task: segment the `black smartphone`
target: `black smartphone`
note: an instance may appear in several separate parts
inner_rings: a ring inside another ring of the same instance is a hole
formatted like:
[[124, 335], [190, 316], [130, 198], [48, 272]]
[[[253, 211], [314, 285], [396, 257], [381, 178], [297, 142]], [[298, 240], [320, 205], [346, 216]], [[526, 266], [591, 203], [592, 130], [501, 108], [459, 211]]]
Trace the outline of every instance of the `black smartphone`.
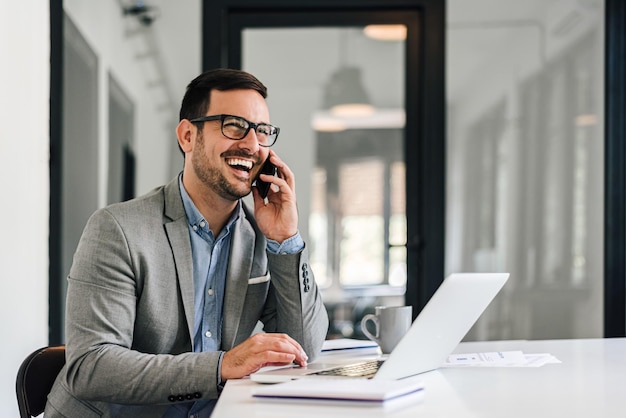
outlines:
[[[256, 186], [262, 198], [265, 199], [269, 191], [271, 183], [267, 182], [261, 180], [258, 175], [256, 181]], [[259, 173], [260, 174], [277, 175], [277, 167], [269, 161], [269, 157], [264, 163]]]

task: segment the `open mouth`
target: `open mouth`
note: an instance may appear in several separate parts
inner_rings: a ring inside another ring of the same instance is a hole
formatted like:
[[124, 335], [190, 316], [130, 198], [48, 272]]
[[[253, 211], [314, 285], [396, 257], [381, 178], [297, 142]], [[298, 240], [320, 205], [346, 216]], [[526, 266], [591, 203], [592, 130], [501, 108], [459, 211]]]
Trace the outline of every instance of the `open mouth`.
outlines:
[[252, 168], [254, 164], [252, 161], [236, 158], [229, 158], [225, 160], [228, 165], [236, 170], [242, 171], [248, 173]]

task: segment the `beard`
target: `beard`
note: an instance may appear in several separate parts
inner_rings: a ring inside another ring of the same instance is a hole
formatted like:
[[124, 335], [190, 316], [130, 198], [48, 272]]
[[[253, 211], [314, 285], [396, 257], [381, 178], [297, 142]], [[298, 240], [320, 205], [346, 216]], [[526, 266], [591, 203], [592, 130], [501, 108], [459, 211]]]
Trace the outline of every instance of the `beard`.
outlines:
[[211, 189], [221, 197], [228, 200], [235, 201], [249, 194], [251, 190], [250, 185], [243, 182], [239, 184], [232, 184], [217, 167], [211, 166], [207, 161], [205, 155], [205, 144], [203, 136], [200, 131], [197, 140], [197, 146], [192, 156], [192, 166], [196, 175], [202, 182], [205, 186]]

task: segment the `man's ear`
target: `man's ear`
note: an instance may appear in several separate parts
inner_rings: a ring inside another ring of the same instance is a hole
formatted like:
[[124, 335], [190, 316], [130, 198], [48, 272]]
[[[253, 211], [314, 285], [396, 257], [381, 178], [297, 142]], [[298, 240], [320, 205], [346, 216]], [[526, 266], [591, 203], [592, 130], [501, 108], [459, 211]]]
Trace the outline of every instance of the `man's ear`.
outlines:
[[192, 139], [196, 132], [195, 126], [187, 119], [182, 119], [179, 123], [176, 129], [177, 136], [179, 144], [184, 153], [190, 152], [193, 148], [193, 144]]

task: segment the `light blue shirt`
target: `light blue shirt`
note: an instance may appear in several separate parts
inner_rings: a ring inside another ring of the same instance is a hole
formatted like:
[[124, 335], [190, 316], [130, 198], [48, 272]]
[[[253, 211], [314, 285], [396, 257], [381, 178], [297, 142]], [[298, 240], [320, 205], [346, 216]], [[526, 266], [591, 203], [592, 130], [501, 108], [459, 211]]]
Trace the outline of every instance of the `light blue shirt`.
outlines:
[[[233, 226], [238, 219], [242, 203], [239, 201], [229, 220], [216, 239], [210, 229], [208, 224], [191, 199], [183, 186], [181, 173], [179, 177], [179, 186], [188, 223], [190, 236], [193, 265], [194, 295], [194, 331], [193, 348], [194, 352], [219, 351], [221, 346], [222, 312], [226, 278]], [[171, 406], [163, 417], [170, 418], [209, 418], [218, 400], [207, 400]], [[293, 254], [302, 250], [304, 243], [299, 233], [281, 243], [267, 239], [267, 250], [275, 254]], [[218, 370], [218, 381], [220, 378], [220, 370]]]

